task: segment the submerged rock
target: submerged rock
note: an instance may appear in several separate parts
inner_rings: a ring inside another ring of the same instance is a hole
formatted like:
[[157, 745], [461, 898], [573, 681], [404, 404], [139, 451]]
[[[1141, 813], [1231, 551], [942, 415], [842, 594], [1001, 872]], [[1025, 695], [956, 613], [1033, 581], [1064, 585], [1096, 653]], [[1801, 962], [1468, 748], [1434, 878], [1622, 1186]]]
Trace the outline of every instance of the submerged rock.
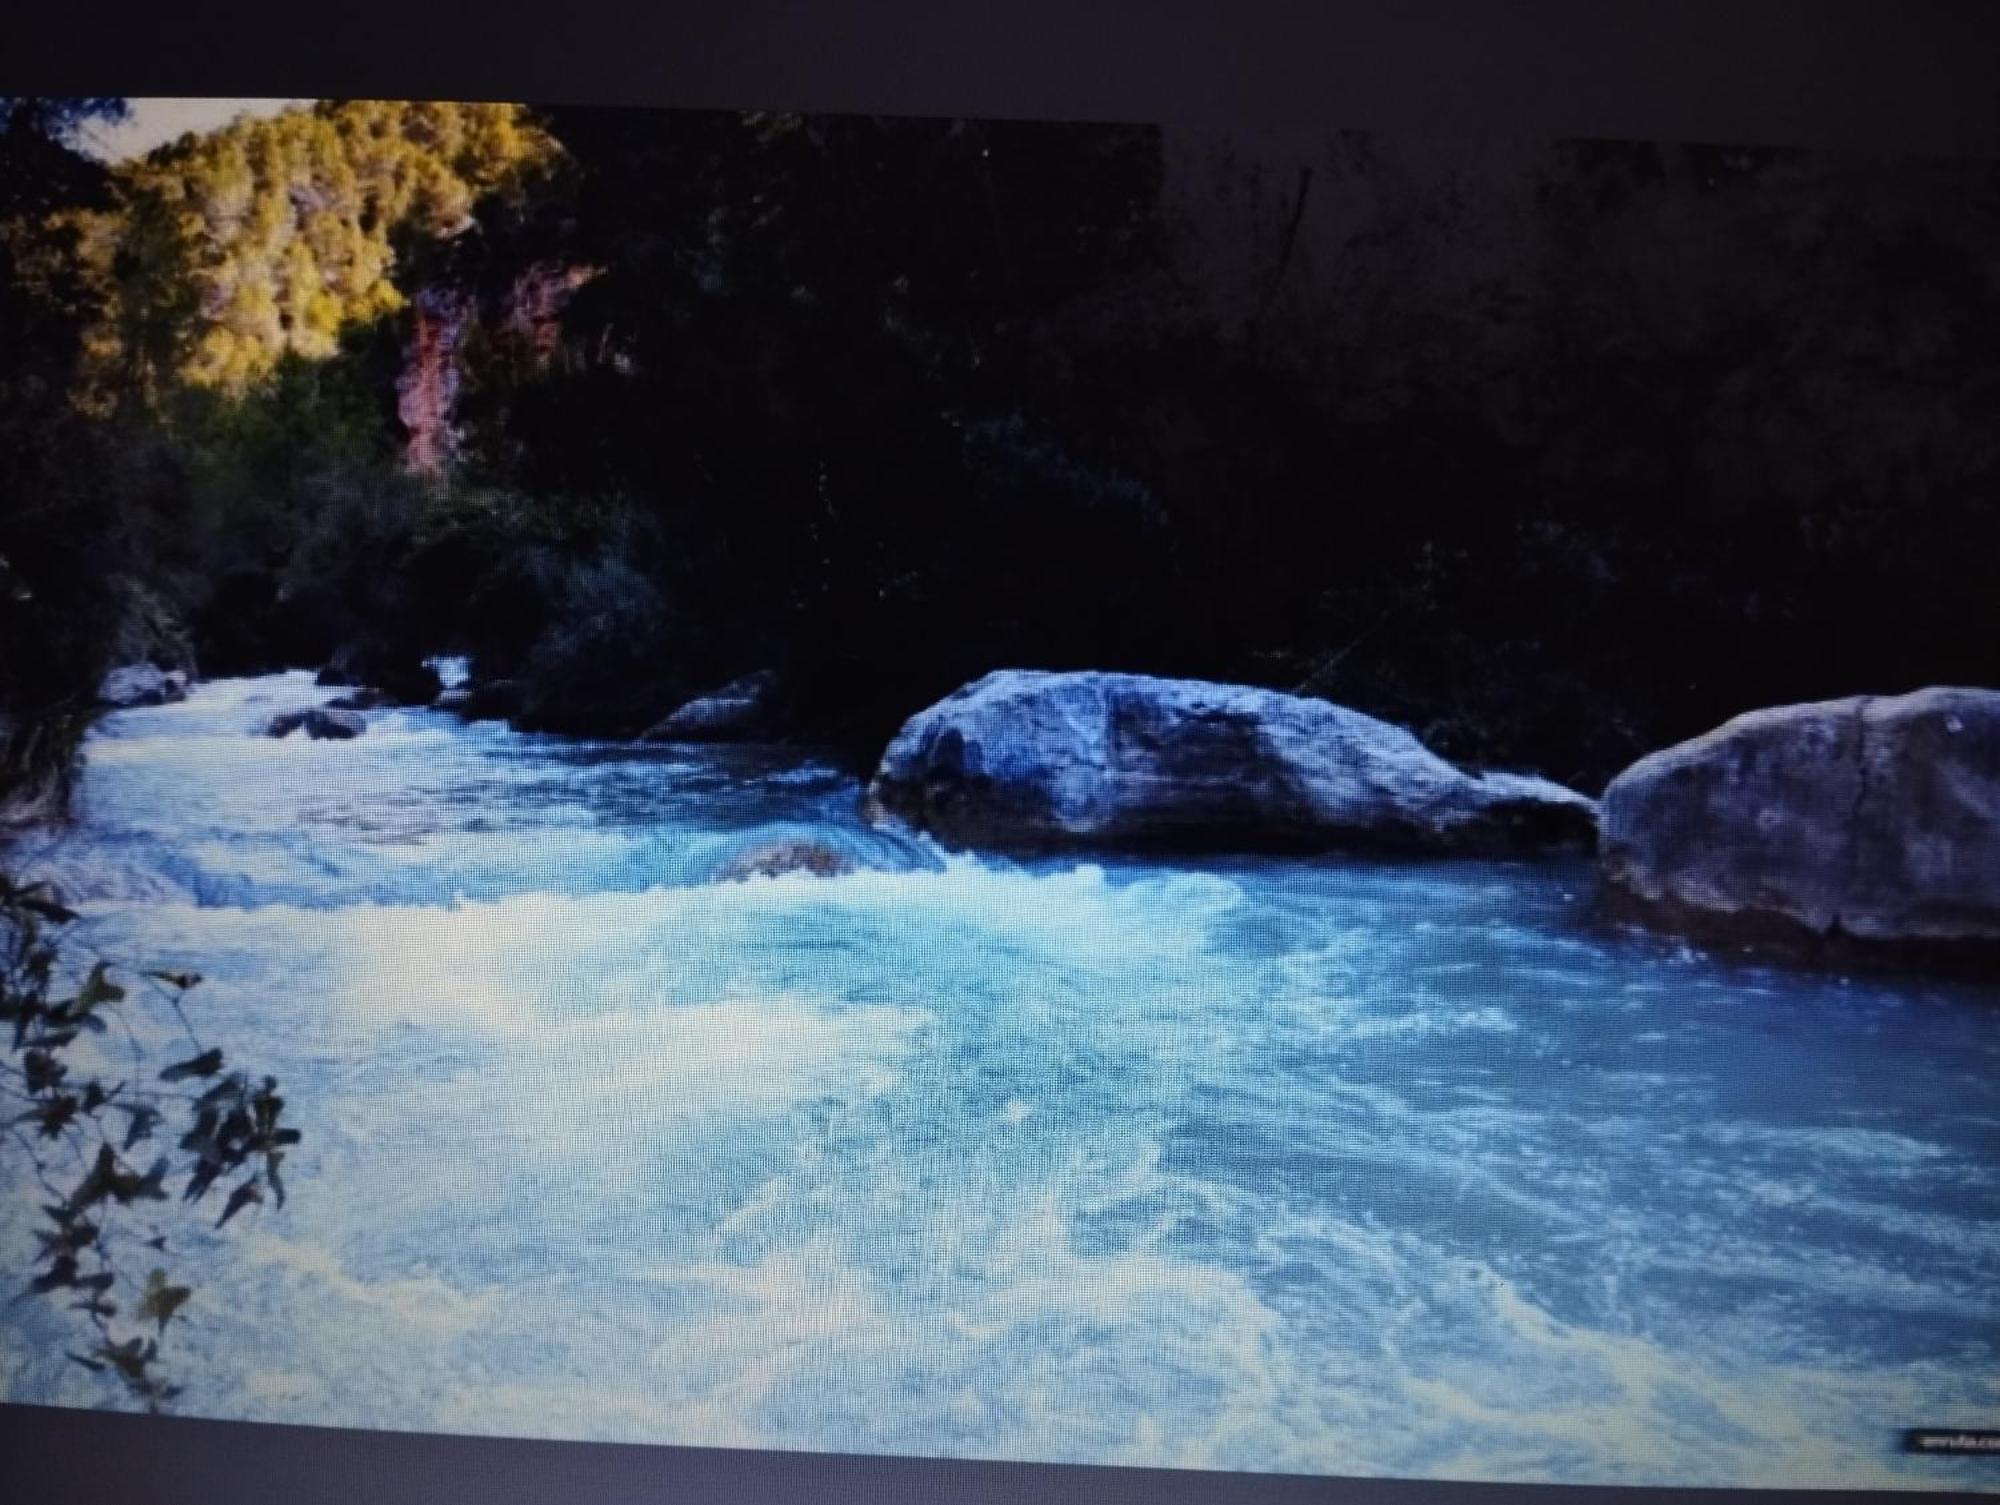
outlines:
[[301, 729], [313, 740], [349, 740], [363, 735], [368, 728], [365, 719], [355, 711], [318, 707], [313, 707], [281, 713], [271, 718], [264, 728], [265, 735], [275, 738], [283, 738]]
[[856, 870], [857, 865], [852, 858], [822, 843], [809, 839], [797, 839], [770, 843], [738, 854], [722, 866], [716, 874], [716, 881], [743, 881], [753, 877], [775, 877], [799, 871], [822, 877], [839, 876]]
[[2000, 948], [2000, 691], [1933, 687], [1893, 698], [1862, 697], [1754, 711], [1690, 741], [1650, 755], [1616, 778], [1605, 794], [1602, 870], [1627, 910], [1666, 927], [1724, 939], [1802, 939], [1930, 948]]
[[176, 703], [187, 699], [188, 676], [180, 670], [163, 671], [152, 664], [143, 662], [126, 665], [109, 671], [100, 683], [98, 699], [107, 708], [120, 709]]
[[913, 717], [888, 747], [870, 790], [871, 808], [900, 816], [957, 845], [1023, 847], [1055, 845], [1293, 847], [1357, 846], [1423, 852], [1492, 851], [1592, 842], [1596, 807], [1587, 797], [1537, 777], [1462, 772], [1400, 728], [1328, 702], [1250, 687], [1099, 672], [1058, 673], [1009, 670], [990, 674]]
[[744, 676], [709, 694], [691, 700], [640, 735], [643, 741], [700, 741], [747, 740], [771, 734], [778, 722], [779, 681], [771, 670]]

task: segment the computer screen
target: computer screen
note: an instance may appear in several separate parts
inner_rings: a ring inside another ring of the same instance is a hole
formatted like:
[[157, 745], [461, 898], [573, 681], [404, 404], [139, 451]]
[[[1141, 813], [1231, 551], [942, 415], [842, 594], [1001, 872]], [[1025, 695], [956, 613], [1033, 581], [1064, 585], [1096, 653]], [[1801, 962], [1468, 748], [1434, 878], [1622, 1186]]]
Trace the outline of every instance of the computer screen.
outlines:
[[29, 1406], [400, 1433], [1264, 1475], [1583, 1485], [1987, 1490], [2000, 1478], [2000, 518], [2000, 166], [1989, 160], [1726, 142], [1369, 128], [1274, 134], [1207, 124], [405, 99], [18, 96], [0, 100], [0, 1114], [0, 1399]]

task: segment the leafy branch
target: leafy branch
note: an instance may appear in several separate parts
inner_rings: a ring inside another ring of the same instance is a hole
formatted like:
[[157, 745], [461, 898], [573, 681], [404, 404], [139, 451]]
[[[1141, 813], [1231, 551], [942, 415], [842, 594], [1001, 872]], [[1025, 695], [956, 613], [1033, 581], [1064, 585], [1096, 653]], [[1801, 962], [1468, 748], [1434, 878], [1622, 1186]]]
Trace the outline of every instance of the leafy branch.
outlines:
[[[7, 1115], [6, 1131], [46, 1195], [33, 1276], [23, 1293], [58, 1299], [89, 1322], [91, 1340], [67, 1356], [90, 1371], [111, 1374], [147, 1409], [161, 1410], [180, 1390], [159, 1372], [160, 1344], [193, 1292], [156, 1263], [139, 1283], [124, 1261], [166, 1253], [166, 1234], [148, 1216], [149, 1204], [193, 1204], [222, 1193], [218, 1229], [252, 1206], [286, 1199], [281, 1164], [301, 1134], [281, 1121], [285, 1104], [274, 1078], [227, 1070], [223, 1050], [202, 1044], [183, 1006], [200, 976], [176, 971], [130, 971], [98, 958], [84, 970], [64, 959], [64, 934], [77, 918], [44, 883], [19, 884], [0, 874], [0, 1029], [12, 1032], [0, 1066], [0, 1114]], [[149, 1004], [168, 1013], [191, 1053], [150, 1074], [129, 1012]], [[130, 1049], [131, 1071], [122, 1075], [104, 1069], [109, 1049], [91, 1049], [116, 1023]], [[186, 1123], [173, 1151], [157, 1148], [171, 1118]]]

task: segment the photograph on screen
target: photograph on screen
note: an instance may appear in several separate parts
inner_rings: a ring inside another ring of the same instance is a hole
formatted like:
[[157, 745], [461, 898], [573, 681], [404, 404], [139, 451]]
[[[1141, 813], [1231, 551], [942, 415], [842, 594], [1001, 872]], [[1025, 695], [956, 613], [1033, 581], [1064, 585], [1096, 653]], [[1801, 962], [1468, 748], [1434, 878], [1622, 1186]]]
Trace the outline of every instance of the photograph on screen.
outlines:
[[1645, 1485], [2000, 1488], [2000, 164], [1704, 143], [360, 100], [10, 98], [0, 112], [0, 1400], [435, 1433], [1303, 1474]]

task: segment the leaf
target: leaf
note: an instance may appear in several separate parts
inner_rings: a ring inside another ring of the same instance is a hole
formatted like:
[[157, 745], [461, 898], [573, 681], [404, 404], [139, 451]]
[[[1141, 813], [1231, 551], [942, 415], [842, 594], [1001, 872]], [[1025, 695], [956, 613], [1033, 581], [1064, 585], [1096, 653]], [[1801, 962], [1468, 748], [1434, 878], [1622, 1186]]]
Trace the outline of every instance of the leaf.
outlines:
[[17, 1122], [33, 1120], [40, 1124], [39, 1135], [45, 1139], [58, 1139], [76, 1118], [79, 1106], [78, 1101], [73, 1095], [63, 1094], [18, 1116]]
[[232, 1073], [221, 1081], [208, 1089], [196, 1100], [198, 1107], [209, 1107], [214, 1106], [231, 1096], [241, 1094], [245, 1089], [245, 1079], [241, 1073]]
[[94, 1372], [103, 1372], [105, 1365], [98, 1360], [71, 1352], [66, 1352], [65, 1356], [74, 1362]]
[[[41, 1247], [36, 1259], [51, 1258], [63, 1253], [76, 1254], [88, 1248], [96, 1241], [99, 1231], [97, 1226], [79, 1218], [72, 1218], [66, 1214], [56, 1219], [58, 1227], [55, 1231], [37, 1230], [36, 1235]], [[48, 1209], [53, 1214], [57, 1209]]]
[[159, 1157], [142, 1178], [138, 1178], [133, 1187], [133, 1196], [156, 1200], [165, 1200], [164, 1180], [169, 1163], [165, 1157]]
[[102, 1200], [111, 1193], [112, 1184], [117, 1174], [117, 1161], [109, 1146], [100, 1144], [98, 1153], [89, 1172], [81, 1180], [69, 1199], [68, 1210], [73, 1215]]
[[218, 1229], [223, 1226], [245, 1206], [263, 1203], [263, 1197], [254, 1182], [245, 1182], [237, 1187], [232, 1192], [216, 1225]]
[[122, 1001], [126, 996], [125, 988], [109, 981], [107, 974], [108, 964], [100, 960], [92, 968], [83, 986], [72, 1003], [75, 1012], [86, 1013], [101, 1004]]
[[23, 1067], [26, 1085], [30, 1094], [39, 1094], [55, 1087], [67, 1074], [67, 1067], [44, 1050], [29, 1050], [23, 1058]]
[[170, 1284], [163, 1269], [155, 1268], [150, 1274], [137, 1312], [142, 1319], [155, 1321], [160, 1332], [192, 1295], [191, 1287]]
[[123, 1146], [127, 1151], [143, 1140], [150, 1138], [154, 1128], [161, 1120], [162, 1114], [152, 1107], [143, 1105], [129, 1105], [122, 1109], [130, 1115], [130, 1122]]
[[29, 1290], [37, 1294], [46, 1294], [54, 1290], [76, 1286], [81, 1269], [73, 1255], [61, 1254], [53, 1260], [49, 1269], [30, 1283]]
[[259, 1131], [268, 1137], [274, 1130], [284, 1107], [284, 1099], [275, 1092], [275, 1080], [266, 1076], [262, 1090], [251, 1099], [251, 1104]]
[[216, 1109], [212, 1105], [199, 1107], [193, 1123], [180, 1139], [179, 1148], [206, 1155], [214, 1149], [219, 1119]]
[[157, 1356], [157, 1343], [135, 1337], [122, 1344], [103, 1344], [96, 1353], [129, 1380], [137, 1381], [145, 1379], [145, 1369]]
[[50, 899], [32, 896], [28, 891], [15, 896], [15, 901], [21, 907], [55, 924], [66, 925], [78, 918], [78, 913]]
[[147, 972], [146, 976], [161, 981], [181, 991], [185, 991], [198, 985], [202, 979], [200, 974], [187, 971], [156, 970]]
[[102, 1195], [108, 1194], [122, 1205], [138, 1200], [165, 1200], [164, 1181], [168, 1166], [166, 1158], [160, 1156], [143, 1176], [117, 1168], [115, 1161], [106, 1175]]
[[166, 1081], [177, 1081], [193, 1078], [205, 1078], [213, 1075], [220, 1070], [223, 1060], [223, 1052], [218, 1048], [212, 1048], [192, 1058], [169, 1066], [159, 1073], [160, 1079]]
[[205, 1157], [193, 1170], [183, 1194], [183, 1200], [190, 1202], [200, 1199], [221, 1175], [225, 1168], [219, 1159]]
[[254, 1131], [250, 1116], [239, 1106], [231, 1111], [222, 1123], [217, 1140], [225, 1154], [240, 1160], [242, 1148], [252, 1139]]

